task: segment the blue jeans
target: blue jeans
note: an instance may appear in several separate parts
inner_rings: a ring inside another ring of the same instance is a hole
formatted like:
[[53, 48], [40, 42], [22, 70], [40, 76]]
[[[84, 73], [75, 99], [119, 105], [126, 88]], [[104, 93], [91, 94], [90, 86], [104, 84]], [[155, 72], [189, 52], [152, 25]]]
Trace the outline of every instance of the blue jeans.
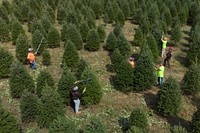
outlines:
[[36, 62], [34, 60], [31, 64], [32, 69], [36, 69]]
[[158, 84], [161, 88], [163, 81], [163, 77], [158, 77]]
[[77, 113], [79, 111], [80, 99], [76, 99], [78, 100], [73, 100], [75, 104], [75, 113]]

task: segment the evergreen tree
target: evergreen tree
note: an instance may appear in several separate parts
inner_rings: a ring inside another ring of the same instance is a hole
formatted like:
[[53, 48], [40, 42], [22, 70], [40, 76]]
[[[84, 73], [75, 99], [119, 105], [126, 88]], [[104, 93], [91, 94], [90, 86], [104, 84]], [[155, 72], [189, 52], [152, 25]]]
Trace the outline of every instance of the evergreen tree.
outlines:
[[51, 124], [50, 123], [49, 129], [49, 133], [53, 133], [57, 132], [62, 133], [79, 133], [78, 128], [77, 130], [76, 122], [73, 120], [69, 118], [63, 117], [58, 116], [56, 119], [55, 118]]
[[144, 109], [139, 108], [135, 108], [131, 113], [129, 119], [129, 123], [130, 127], [135, 126], [144, 130], [147, 128], [148, 124], [147, 114], [144, 110]]
[[48, 50], [45, 49], [43, 53], [42, 54], [42, 61], [43, 65], [48, 66], [51, 64], [51, 56]]
[[[34, 50], [36, 51], [39, 46], [40, 45], [40, 48], [38, 50], [38, 54], [41, 54], [44, 50], [46, 46], [46, 44], [45, 40], [42, 40], [44, 36], [43, 35], [37, 28], [32, 35], [32, 45]], [[40, 44], [41, 43], [41, 46]]]
[[122, 60], [118, 67], [117, 66], [116, 72], [117, 80], [117, 84], [121, 91], [126, 91], [130, 90], [130, 86], [133, 85], [133, 69], [127, 60]]
[[143, 129], [140, 128], [135, 126], [133, 126], [125, 133], [144, 133]]
[[39, 21], [37, 20], [33, 20], [35, 21], [31, 22], [29, 29], [29, 30], [33, 35], [35, 31], [38, 30], [39, 30], [45, 38], [47, 35], [43, 26], [42, 25], [42, 24], [40, 20]]
[[155, 39], [153, 35], [151, 34], [150, 33], [147, 37], [148, 43], [148, 45], [150, 49], [153, 56], [153, 61], [156, 62], [158, 58], [159, 54], [158, 48], [158, 44], [157, 44]]
[[88, 25], [90, 28], [91, 29], [95, 29], [96, 27], [96, 19], [92, 17], [92, 15], [88, 16], [86, 20], [87, 20]]
[[51, 75], [48, 71], [44, 69], [43, 71], [42, 69], [36, 79], [36, 91], [38, 96], [40, 97], [41, 95], [42, 90], [47, 86], [48, 86], [54, 89], [54, 84], [55, 84], [53, 79]]
[[153, 61], [152, 54], [145, 40], [142, 45], [142, 49], [141, 50], [137, 61], [136, 62], [136, 67], [134, 73], [134, 90], [140, 91], [145, 90], [151, 88], [151, 86], [155, 83], [155, 79], [154, 66]]
[[72, 73], [69, 68], [65, 67], [64, 69], [63, 67], [63, 71], [61, 76], [58, 82], [58, 92], [60, 95], [64, 100], [67, 105], [70, 105], [71, 103], [71, 88], [73, 87], [74, 83], [76, 80], [76, 79]]
[[48, 15], [47, 17], [46, 15], [41, 18], [41, 23], [43, 27], [46, 32], [47, 33], [48, 33], [51, 27], [51, 23], [52, 24], [48, 17]]
[[29, 10], [28, 13], [28, 21], [27, 19], [28, 23], [27, 26], [28, 24], [28, 31], [31, 32], [31, 26], [33, 22], [37, 19], [36, 13], [32, 10]]
[[114, 33], [112, 32], [110, 32], [106, 41], [105, 45], [106, 49], [110, 51], [114, 51], [117, 47], [118, 43], [116, 42], [118, 41]]
[[9, 75], [10, 73], [10, 71], [11, 65], [13, 61], [13, 56], [10, 54], [12, 53], [10, 53], [6, 50], [4, 48], [0, 47], [0, 80], [1, 78], [5, 78], [11, 75]]
[[165, 18], [167, 26], [170, 27], [172, 23], [172, 16], [168, 7], [165, 5], [167, 7], [164, 7], [165, 10], [161, 13], [163, 13], [162, 17]]
[[90, 122], [86, 124], [84, 128], [84, 132], [87, 133], [106, 133], [106, 131], [107, 133], [106, 128], [104, 124], [100, 119], [100, 118], [96, 116], [92, 116], [89, 121]]
[[15, 45], [18, 35], [22, 34], [25, 35], [25, 31], [23, 29], [22, 25], [18, 20], [14, 19], [11, 25], [11, 29], [12, 43]]
[[7, 0], [2, 0], [2, 7], [3, 5], [8, 13], [9, 15], [11, 11], [11, 3]]
[[[120, 6], [121, 4], [121, 9], [124, 15], [124, 17], [126, 20], [129, 16], [130, 18], [130, 13], [129, 2], [126, 0], [122, 0]], [[118, 0], [118, 2], [119, 2], [119, 1]]]
[[148, 9], [148, 13], [147, 13], [148, 15], [148, 19], [151, 25], [152, 24], [156, 23], [157, 20], [158, 22], [160, 15], [160, 11], [159, 13], [158, 5], [156, 3], [152, 3], [154, 4], [151, 4], [150, 8]]
[[76, 11], [73, 9], [71, 9], [67, 11], [67, 14], [65, 22], [66, 21], [69, 25], [70, 23], [75, 25], [78, 26], [79, 25], [78, 22], [76, 14]]
[[83, 42], [86, 42], [87, 36], [90, 29], [88, 25], [87, 21], [83, 21], [80, 25], [79, 29], [82, 37]]
[[78, 62], [76, 66], [76, 68], [75, 75], [78, 80], [80, 79], [82, 74], [86, 68], [89, 68], [89, 65], [82, 57]]
[[176, 125], [172, 127], [171, 126], [170, 133], [188, 133], [186, 129], [180, 125], [176, 126]]
[[124, 59], [124, 57], [123, 57], [118, 49], [115, 49], [111, 57], [111, 61], [114, 69], [116, 71], [120, 65], [121, 63]]
[[121, 54], [125, 57], [129, 57], [130, 55], [130, 47], [129, 43], [123, 34], [121, 34], [118, 38], [118, 48]]
[[87, 80], [86, 79], [90, 78], [92, 79], [88, 81], [88, 83], [86, 82], [84, 86], [86, 87], [86, 91], [85, 92], [82, 96], [81, 98], [83, 105], [93, 104], [97, 104], [99, 103], [101, 99], [103, 94], [102, 89], [100, 85], [100, 83], [96, 75], [89, 69], [85, 69], [81, 76], [82, 81], [83, 80]]
[[189, 19], [192, 25], [193, 24], [194, 26], [194, 20], [199, 13], [200, 12], [199, 3], [195, 1], [194, 0], [191, 4], [189, 11]]
[[9, 21], [8, 13], [7, 12], [4, 6], [0, 5], [0, 18], [1, 18], [8, 23]]
[[86, 43], [85, 48], [89, 51], [95, 51], [99, 50], [100, 46], [100, 39], [98, 34], [96, 30], [92, 29], [91, 29], [88, 34]]
[[116, 23], [120, 24], [120, 26], [124, 26], [125, 22], [125, 17], [123, 11], [119, 9], [115, 19]]
[[183, 79], [182, 90], [186, 91], [192, 94], [195, 94], [200, 91], [200, 73], [199, 66], [196, 64], [192, 63], [192, 64], [189, 68], [189, 69], [185, 74]]
[[102, 2], [98, 0], [94, 0], [93, 2], [92, 0], [91, 7], [94, 12], [97, 19], [99, 19], [102, 14], [103, 10], [103, 3]]
[[157, 104], [157, 111], [161, 114], [165, 116], [173, 116], [180, 112], [181, 106], [181, 92], [182, 94], [180, 87], [178, 83], [173, 77], [169, 77], [164, 84], [162, 88], [157, 94], [157, 100], [156, 98]]
[[0, 17], [0, 42], [8, 42], [10, 40], [9, 27], [7, 23], [2, 19]]
[[49, 48], [55, 48], [60, 46], [60, 35], [57, 29], [53, 26], [52, 25], [48, 33], [47, 38], [47, 43]]
[[16, 56], [19, 61], [24, 64], [26, 63], [27, 59], [27, 51], [30, 46], [29, 45], [27, 37], [22, 34], [20, 34], [17, 39], [16, 42]]
[[180, 24], [176, 24], [172, 29], [172, 39], [173, 39], [175, 43], [179, 43], [181, 41], [182, 37], [181, 27]]
[[105, 42], [104, 41], [106, 37], [105, 27], [103, 25], [99, 25], [97, 28], [97, 31], [101, 42]]
[[27, 3], [26, 2], [22, 2], [20, 7], [20, 11], [22, 19], [23, 22], [27, 22], [28, 21], [28, 17], [29, 7]]
[[188, 58], [191, 63], [194, 62], [199, 62], [200, 60], [200, 49], [199, 45], [200, 47], [199, 42], [193, 42], [191, 43], [190, 44], [188, 54]]
[[59, 116], [64, 116], [65, 112], [65, 107], [63, 99], [60, 96], [56, 90], [51, 88], [52, 87], [45, 86], [45, 87], [42, 92], [41, 98], [39, 99], [37, 107], [38, 107], [37, 122], [39, 127], [49, 127], [49, 126], [53, 121], [55, 119]]
[[20, 108], [21, 118], [22, 122], [31, 122], [36, 120], [37, 110], [37, 102], [38, 98], [33, 94], [32, 93], [27, 91], [26, 89], [22, 94], [20, 101]]
[[11, 115], [9, 111], [5, 110], [0, 104], [0, 112], [1, 116], [0, 123], [1, 126], [0, 131], [2, 133], [19, 133], [20, 131], [20, 126], [16, 119], [15, 120], [14, 116]]
[[133, 45], [140, 46], [142, 45], [143, 38], [143, 34], [141, 29], [140, 28], [139, 26], [135, 33], [134, 38]]
[[144, 37], [145, 36], [149, 33], [150, 29], [151, 25], [150, 27], [150, 22], [149, 21], [145, 15], [142, 15], [141, 17], [141, 21], [139, 23], [139, 27], [142, 31]]
[[185, 9], [183, 8], [181, 8], [181, 10], [179, 14], [178, 15], [180, 22], [182, 26], [186, 24], [187, 22], [187, 14]]
[[11, 76], [9, 80], [10, 92], [12, 97], [17, 98], [21, 97], [22, 94], [24, 90], [28, 90], [30, 92], [34, 92], [35, 87], [34, 82], [32, 78], [28, 73], [22, 64], [18, 62], [13, 62], [12, 66], [11, 67], [11, 73], [10, 71]]
[[73, 69], [76, 65], [79, 59], [78, 51], [77, 50], [73, 43], [70, 41], [68, 41], [65, 45], [62, 61], [62, 66], [66, 66], [70, 68], [71, 69]]
[[115, 17], [115, 13], [113, 9], [112, 4], [110, 1], [110, 0], [107, 2], [106, 8], [105, 6], [106, 10], [105, 8], [105, 14], [106, 18], [103, 18], [106, 20], [103, 20], [109, 23], [112, 23], [113, 22]]
[[123, 34], [120, 24], [116, 24], [113, 30], [114, 35], [118, 38], [120, 36]]
[[[115, 1], [112, 2], [113, 10], [114, 13], [118, 13], [118, 10], [120, 10], [120, 8], [117, 2], [118, 1], [113, 0]], [[114, 18], [116, 21], [116, 15], [118, 14], [114, 14]]]
[[17, 5], [13, 5], [12, 10], [13, 15], [19, 20], [17, 21], [21, 21], [19, 22], [23, 23], [23, 16], [21, 14], [19, 7]]
[[52, 19], [52, 23], [55, 23], [55, 11], [49, 6], [46, 7], [46, 11], [49, 15], [51, 21]]
[[67, 14], [66, 10], [62, 4], [61, 7], [60, 5], [57, 11], [57, 19], [59, 23], [60, 24], [64, 23], [63, 22], [66, 18]]
[[192, 120], [192, 124], [191, 125], [192, 129], [192, 133], [199, 133], [200, 131], [200, 124], [199, 126], [200, 120], [200, 109], [198, 108], [196, 112], [193, 113]]

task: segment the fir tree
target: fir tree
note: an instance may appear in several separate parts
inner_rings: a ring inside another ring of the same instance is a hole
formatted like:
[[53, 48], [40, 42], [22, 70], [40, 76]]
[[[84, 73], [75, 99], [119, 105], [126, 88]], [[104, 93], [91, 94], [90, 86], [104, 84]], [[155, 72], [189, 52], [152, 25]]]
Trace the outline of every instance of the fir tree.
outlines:
[[29, 45], [27, 37], [22, 34], [20, 34], [17, 39], [16, 42], [16, 56], [19, 61], [24, 64], [26, 63], [27, 59], [27, 52], [29, 51], [27, 51], [30, 46]]
[[178, 15], [180, 22], [182, 26], [186, 24], [187, 22], [187, 14], [185, 9], [183, 8], [181, 8], [181, 10], [179, 14]]
[[120, 36], [123, 34], [120, 24], [116, 24], [113, 30], [114, 35], [118, 38]]
[[41, 18], [41, 23], [43, 27], [46, 32], [47, 33], [48, 33], [51, 27], [51, 23], [52, 24], [48, 17], [48, 15], [47, 17], [46, 15]]
[[123, 34], [121, 34], [118, 38], [118, 48], [121, 54], [125, 57], [129, 57], [130, 55], [130, 47], [129, 43]]
[[[114, 13], [119, 13], [117, 12], [121, 9], [120, 8], [118, 4], [117, 1], [114, 1], [112, 2], [113, 10]], [[118, 14], [114, 14], [114, 18], [116, 21], [116, 15]]]
[[42, 25], [41, 21], [40, 20], [38, 21], [39, 20], [34, 20], [31, 24], [29, 28], [29, 30], [33, 35], [35, 31], [38, 30], [39, 30], [45, 38], [47, 35], [43, 26]]
[[0, 80], [1, 78], [5, 78], [9, 76], [10, 76], [10, 71], [11, 65], [13, 61], [13, 56], [10, 54], [12, 53], [10, 53], [6, 50], [4, 48], [0, 47]]
[[45, 87], [42, 92], [41, 98], [39, 99], [37, 107], [38, 107], [37, 121], [38, 125], [40, 128], [45, 127], [49, 127], [49, 126], [53, 121], [55, 119], [59, 116], [64, 116], [65, 112], [65, 107], [63, 99], [60, 96], [56, 90], [51, 88], [52, 87], [45, 86]]
[[114, 69], [116, 71], [120, 65], [121, 63], [124, 59], [124, 57], [123, 57], [118, 49], [115, 49], [111, 57], [111, 61]]
[[11, 67], [11, 73], [10, 71], [11, 76], [9, 80], [10, 92], [12, 97], [17, 98], [21, 97], [22, 94], [24, 90], [28, 90], [30, 92], [34, 92], [35, 87], [34, 82], [32, 78], [28, 73], [22, 64], [18, 62], [13, 62], [12, 66]]
[[71, 9], [67, 11], [67, 12], [66, 20], [65, 20], [69, 25], [70, 23], [75, 25], [78, 26], [78, 21], [76, 15], [76, 13], [74, 9]]
[[2, 133], [19, 133], [20, 131], [20, 126], [16, 119], [15, 120], [14, 116], [11, 115], [9, 111], [5, 110], [0, 104], [0, 112], [1, 116], [0, 123], [1, 126], [0, 131]]
[[156, 62], [158, 58], [159, 53], [158, 48], [158, 44], [157, 44], [155, 39], [153, 35], [151, 34], [150, 33], [147, 37], [148, 43], [148, 45], [150, 49], [153, 56], [153, 61]]
[[77, 50], [73, 43], [70, 41], [68, 41], [65, 45], [62, 61], [62, 66], [66, 66], [72, 69], [75, 67], [79, 59], [78, 51]]
[[137, 61], [136, 62], [136, 67], [134, 73], [134, 90], [140, 91], [148, 89], [155, 83], [155, 77], [153, 61], [152, 54], [145, 40], [142, 45], [142, 49], [141, 50]]
[[90, 29], [88, 25], [87, 21], [83, 21], [80, 25], [80, 27], [79, 27], [82, 38], [83, 42], [86, 42], [87, 36]]
[[172, 127], [171, 126], [170, 133], [188, 133], [186, 129], [180, 125], [176, 126], [176, 125]]
[[102, 14], [103, 10], [103, 3], [102, 2], [98, 0], [93, 0], [95, 1], [92, 1], [91, 7], [94, 12], [95, 15], [98, 20]]
[[49, 133], [53, 133], [57, 132], [62, 133], [79, 133], [78, 128], [77, 130], [76, 122], [73, 120], [69, 118], [59, 116], [55, 119], [54, 119], [52, 123], [50, 124], [49, 129]]
[[10, 41], [9, 27], [7, 23], [2, 19], [0, 17], [0, 42], [6, 42]]
[[193, 113], [192, 120], [192, 124], [191, 125], [192, 129], [192, 133], [199, 133], [200, 131], [200, 124], [199, 126], [200, 120], [200, 109], [198, 108], [196, 112]]
[[30, 33], [31, 31], [31, 25], [37, 18], [36, 14], [33, 10], [29, 10], [28, 15], [28, 21], [27, 19], [28, 23], [29, 24], [27, 24], [29, 29], [28, 30]]
[[[36, 29], [32, 35], [32, 45], [34, 50], [36, 51], [38, 47], [39, 47], [38, 52], [38, 54], [41, 54], [44, 50], [46, 46], [46, 44], [45, 40], [42, 40], [44, 36], [43, 35], [37, 28], [37, 31]], [[39, 46], [40, 45], [40, 48]]]
[[163, 12], [163, 18], [165, 18], [167, 26], [170, 27], [172, 23], [172, 18], [169, 8], [167, 6], [163, 8], [165, 9]]
[[11, 11], [11, 3], [7, 0], [2, 0], [2, 4], [5, 8], [8, 13], [9, 15]]
[[117, 47], [118, 46], [118, 42], [116, 41], [118, 41], [114, 33], [112, 32], [110, 32], [106, 41], [105, 45], [106, 49], [110, 51], [114, 51]]
[[107, 15], [106, 20], [103, 20], [109, 23], [112, 23], [114, 21], [115, 15], [113, 14], [115, 14], [113, 9], [112, 4], [110, 1], [110, 0], [107, 2], [107, 3], [105, 11], [105, 13], [106, 17]]
[[22, 24], [17, 20], [15, 18], [11, 25], [11, 29], [12, 43], [15, 45], [18, 35], [22, 34], [25, 35], [25, 31], [23, 29]]
[[9, 18], [6, 10], [4, 6], [0, 5], [0, 18], [1, 18], [7, 22], [9, 22]]
[[144, 14], [141, 18], [141, 21], [139, 23], [139, 27], [142, 31], [143, 32], [143, 36], [145, 36], [149, 33], [150, 29], [151, 25], [150, 27], [150, 22], [149, 21], [145, 15]]
[[182, 37], [181, 27], [180, 24], [175, 24], [175, 25], [172, 29], [172, 39], [173, 39], [175, 43], [179, 43], [181, 41]]
[[150, 8], [148, 10], [148, 19], [150, 23], [151, 24], [157, 23], [155, 22], [158, 21], [160, 16], [160, 13], [158, 7], [156, 3], [152, 3], [154, 4], [151, 4]]
[[123, 11], [119, 9], [117, 15], [115, 19], [116, 23], [120, 24], [120, 26], [124, 26], [125, 22], [125, 17]]
[[44, 52], [42, 54], [42, 61], [43, 65], [48, 66], [51, 64], [51, 56], [48, 50], [44, 50]]
[[100, 39], [98, 34], [96, 30], [92, 29], [91, 29], [88, 34], [86, 43], [85, 48], [89, 51], [95, 51], [99, 50], [100, 46]]
[[157, 94], [157, 100], [156, 98], [157, 104], [157, 110], [161, 115], [168, 116], [173, 116], [180, 112], [181, 106], [181, 92], [182, 94], [180, 87], [178, 83], [174, 78], [170, 77], [169, 77], [164, 84], [162, 88]]
[[73, 87], [74, 83], [76, 80], [76, 79], [72, 73], [69, 68], [65, 67], [64, 69], [63, 67], [63, 71], [62, 74], [58, 83], [58, 92], [62, 98], [63, 98], [66, 104], [69, 105], [71, 104], [71, 88]]
[[53, 26], [52, 25], [48, 33], [47, 38], [47, 43], [49, 48], [55, 48], [60, 46], [60, 35], [57, 29]]
[[88, 81], [88, 83], [86, 82], [84, 86], [86, 87], [86, 91], [85, 92], [82, 96], [81, 98], [83, 105], [93, 104], [97, 104], [99, 103], [101, 99], [103, 94], [102, 89], [100, 85], [100, 83], [96, 75], [89, 69], [85, 69], [81, 76], [82, 81], [83, 80], [87, 80], [86, 79], [90, 78], [92, 79]]
[[143, 129], [140, 128], [135, 126], [133, 126], [125, 133], [144, 133]]
[[51, 21], [52, 19], [52, 23], [55, 23], [55, 11], [49, 6], [46, 7], [46, 11], [49, 15]]
[[[121, 8], [124, 15], [124, 17], [126, 20], [129, 16], [130, 18], [130, 13], [129, 2], [126, 0], [122, 0], [120, 6], [121, 4]], [[118, 2], [119, 2], [119, 1], [118, 0]]]
[[20, 9], [22, 20], [23, 22], [27, 22], [28, 21], [28, 17], [29, 7], [27, 3], [26, 2], [22, 2], [21, 7], [20, 5]]
[[103, 25], [99, 25], [97, 28], [97, 31], [101, 42], [105, 42], [104, 41], [106, 37], [105, 28]]
[[190, 44], [188, 54], [188, 58], [191, 63], [194, 62], [200, 62], [200, 51], [199, 42], [193, 42], [191, 43]]
[[19, 7], [16, 5], [15, 4], [12, 8], [12, 12], [13, 14], [18, 20], [19, 21], [22, 23], [23, 23], [23, 16], [21, 14]]
[[89, 65], [82, 57], [78, 62], [76, 66], [76, 68], [75, 75], [78, 80], [80, 79], [82, 74], [86, 68], [89, 68]]
[[182, 86], [182, 90], [186, 91], [192, 94], [195, 94], [199, 92], [200, 90], [200, 73], [199, 66], [196, 64], [192, 63], [192, 64], [189, 68], [187, 72], [185, 74], [183, 78]]
[[89, 15], [86, 20], [87, 20], [88, 25], [90, 28], [91, 29], [95, 29], [96, 27], [96, 22], [95, 21], [96, 19], [91, 16], [93, 15]]
[[37, 102], [38, 98], [33, 94], [32, 93], [27, 91], [26, 89], [22, 94], [20, 101], [20, 108], [21, 118], [22, 122], [34, 122], [36, 120], [37, 110]]
[[61, 24], [62, 24], [65, 19], [66, 19], [67, 13], [63, 5], [62, 5], [58, 8], [57, 13], [57, 19], [60, 25]]
[[142, 44], [143, 38], [143, 34], [141, 28], [140, 30], [140, 26], [136, 31], [134, 37], [133, 45], [137, 46], [141, 46]]
[[54, 84], [55, 84], [53, 79], [50, 73], [46, 70], [41, 70], [39, 74], [36, 79], [36, 91], [38, 96], [40, 97], [41, 95], [42, 90], [47, 86], [52, 87], [50, 88], [54, 88]]

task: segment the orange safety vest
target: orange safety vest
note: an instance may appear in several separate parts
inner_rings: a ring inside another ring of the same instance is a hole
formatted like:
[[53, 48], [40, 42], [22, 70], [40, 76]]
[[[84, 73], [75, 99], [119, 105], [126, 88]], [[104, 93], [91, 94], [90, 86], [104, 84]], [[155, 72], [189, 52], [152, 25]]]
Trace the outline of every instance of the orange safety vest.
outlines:
[[31, 64], [34, 60], [35, 62], [35, 57], [33, 53], [31, 52], [29, 53], [28, 54], [27, 59], [28, 59]]

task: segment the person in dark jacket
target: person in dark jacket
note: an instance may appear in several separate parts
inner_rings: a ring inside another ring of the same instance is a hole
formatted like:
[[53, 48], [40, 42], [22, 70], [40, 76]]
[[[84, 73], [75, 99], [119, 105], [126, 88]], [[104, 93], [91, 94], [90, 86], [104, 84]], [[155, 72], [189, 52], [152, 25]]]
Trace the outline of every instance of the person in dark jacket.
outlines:
[[166, 62], [167, 64], [170, 69], [170, 61], [172, 54], [172, 47], [170, 47], [168, 53], [166, 54], [166, 58], [164, 60], [164, 66], [166, 66]]

